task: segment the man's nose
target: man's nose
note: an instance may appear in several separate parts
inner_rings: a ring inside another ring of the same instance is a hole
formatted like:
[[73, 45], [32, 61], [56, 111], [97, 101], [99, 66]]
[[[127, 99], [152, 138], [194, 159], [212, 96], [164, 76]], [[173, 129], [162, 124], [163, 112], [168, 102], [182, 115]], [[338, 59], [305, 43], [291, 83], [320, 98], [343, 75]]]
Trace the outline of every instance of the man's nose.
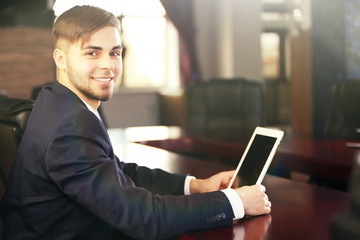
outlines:
[[108, 69], [110, 70], [114, 68], [114, 64], [110, 56], [103, 56], [101, 59], [100, 63], [99, 68], [104, 69]]

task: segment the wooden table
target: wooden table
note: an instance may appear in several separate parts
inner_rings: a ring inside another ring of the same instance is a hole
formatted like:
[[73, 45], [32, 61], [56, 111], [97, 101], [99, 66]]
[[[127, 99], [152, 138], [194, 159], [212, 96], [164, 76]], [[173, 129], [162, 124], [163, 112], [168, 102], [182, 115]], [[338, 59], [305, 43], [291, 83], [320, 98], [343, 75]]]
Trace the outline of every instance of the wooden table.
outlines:
[[[360, 141], [336, 140], [314, 139], [310, 137], [298, 136], [285, 133], [285, 137], [280, 144], [270, 168], [274, 171], [282, 170], [302, 173], [317, 177], [346, 183], [348, 180], [355, 162], [360, 160]], [[214, 137], [189, 137], [187, 133], [175, 127], [170, 127], [167, 138], [152, 139], [149, 134], [146, 140], [145, 138], [136, 141], [143, 144], [160, 148], [190, 156], [198, 157], [203, 159], [220, 161], [231, 166], [236, 166], [241, 156], [245, 149], [247, 143], [250, 138], [249, 134], [245, 134], [242, 138], [227, 140], [223, 137], [219, 140]], [[349, 141], [359, 145], [359, 147], [347, 147]], [[151, 129], [155, 130], [158, 127], [142, 128], [143, 129]]]
[[[238, 239], [266, 239], [270, 240], [297, 239], [330, 239], [329, 230], [329, 222], [333, 215], [345, 209], [348, 203], [349, 195], [344, 192], [334, 190], [267, 175], [263, 183], [267, 189], [267, 193], [272, 203], [272, 212], [268, 215], [259, 216], [244, 220], [233, 226], [193, 232], [184, 234], [175, 238], [180, 240], [195, 239], [219, 239], [223, 240]], [[189, 173], [199, 178], [206, 178], [218, 172], [231, 169], [231, 167], [220, 163], [205, 161], [197, 158], [185, 156], [161, 149], [134, 143], [128, 143], [118, 134], [112, 132], [110, 135], [114, 146], [118, 146], [115, 150], [116, 154], [124, 161], [129, 162], [133, 162], [153, 168], [161, 168], [170, 172]]]
[[236, 225], [219, 229], [215, 229], [184, 234], [181, 239], [255, 239], [282, 240], [287, 239], [291, 240], [316, 239], [330, 239], [329, 228], [329, 223], [334, 215], [336, 213], [343, 210], [347, 204], [348, 200], [348, 196], [346, 193], [330, 189], [292, 181], [277, 177], [267, 176], [263, 183], [266, 187], [268, 196], [272, 203], [272, 212], [268, 215], [254, 217], [241, 222]]

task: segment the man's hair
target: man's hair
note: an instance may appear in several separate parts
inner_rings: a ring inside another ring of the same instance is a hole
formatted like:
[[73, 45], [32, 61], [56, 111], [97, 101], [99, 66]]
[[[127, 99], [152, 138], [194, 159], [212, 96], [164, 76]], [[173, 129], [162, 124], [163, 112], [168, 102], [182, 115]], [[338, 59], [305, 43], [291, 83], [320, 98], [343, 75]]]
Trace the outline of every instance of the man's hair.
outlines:
[[89, 41], [92, 34], [97, 30], [108, 26], [112, 26], [116, 27], [120, 30], [120, 23], [118, 19], [111, 13], [107, 11], [97, 7], [89, 6], [76, 6], [62, 13], [56, 20], [53, 27], [52, 32], [54, 47], [56, 48], [59, 40], [63, 39], [73, 44], [74, 43], [80, 40], [83, 44]]

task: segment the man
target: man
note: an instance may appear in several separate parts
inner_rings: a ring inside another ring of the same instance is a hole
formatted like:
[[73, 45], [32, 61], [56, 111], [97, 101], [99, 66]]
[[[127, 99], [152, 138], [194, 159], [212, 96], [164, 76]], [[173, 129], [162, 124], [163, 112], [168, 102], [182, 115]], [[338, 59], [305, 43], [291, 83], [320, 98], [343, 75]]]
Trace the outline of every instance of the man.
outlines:
[[56, 20], [53, 29], [53, 36], [55, 49], [53, 55], [57, 68], [57, 81], [54, 85], [43, 88], [38, 97], [30, 117], [15, 160], [6, 192], [2, 200], [2, 207], [7, 239], [122, 239], [127, 236], [139, 239], [162, 239], [188, 231], [233, 224], [233, 220], [241, 218], [246, 214], [255, 215], [269, 213], [271, 205], [268, 199], [263, 186], [250, 186], [234, 189], [224, 189], [230, 181], [233, 171], [220, 173], [204, 180], [178, 174], [171, 174], [158, 169], [153, 170], [135, 165], [122, 162], [115, 156], [105, 127], [97, 111], [101, 101], [109, 100], [122, 73], [121, 44], [118, 20], [111, 14], [99, 8], [87, 6], [77, 6], [67, 11]]

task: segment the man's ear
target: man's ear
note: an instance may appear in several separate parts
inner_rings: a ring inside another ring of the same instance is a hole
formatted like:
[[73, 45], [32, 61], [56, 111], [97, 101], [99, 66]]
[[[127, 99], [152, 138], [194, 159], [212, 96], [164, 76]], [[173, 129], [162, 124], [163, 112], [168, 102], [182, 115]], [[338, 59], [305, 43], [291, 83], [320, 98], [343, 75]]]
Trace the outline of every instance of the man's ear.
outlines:
[[64, 70], [67, 68], [66, 63], [66, 57], [64, 51], [60, 49], [56, 48], [53, 53], [53, 58], [58, 68]]

